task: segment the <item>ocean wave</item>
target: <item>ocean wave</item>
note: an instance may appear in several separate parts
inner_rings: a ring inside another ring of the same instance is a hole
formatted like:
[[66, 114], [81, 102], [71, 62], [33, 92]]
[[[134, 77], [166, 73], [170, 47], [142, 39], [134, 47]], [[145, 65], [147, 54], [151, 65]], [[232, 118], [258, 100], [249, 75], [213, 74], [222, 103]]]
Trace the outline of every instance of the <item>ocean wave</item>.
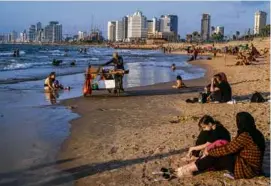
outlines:
[[12, 63], [6, 64], [3, 68], [2, 66], [2, 70], [1, 68], [0, 71], [10, 71], [15, 70], [26, 69], [38, 66], [42, 66], [49, 65], [52, 63], [50, 62], [35, 62], [31, 63]]
[[[7, 51], [9, 52], [0, 52], [0, 56], [4, 57], [7, 56], [13, 56], [13, 52]], [[20, 53], [19, 51], [20, 55], [25, 55], [25, 51], [20, 51]]]
[[21, 64], [19, 63], [13, 63], [11, 64], [10, 64], [4, 67], [2, 70], [6, 71], [11, 70], [25, 69], [30, 67], [32, 65], [28, 63]]
[[90, 59], [90, 60], [97, 61], [100, 59], [98, 58], [93, 57], [91, 58]]

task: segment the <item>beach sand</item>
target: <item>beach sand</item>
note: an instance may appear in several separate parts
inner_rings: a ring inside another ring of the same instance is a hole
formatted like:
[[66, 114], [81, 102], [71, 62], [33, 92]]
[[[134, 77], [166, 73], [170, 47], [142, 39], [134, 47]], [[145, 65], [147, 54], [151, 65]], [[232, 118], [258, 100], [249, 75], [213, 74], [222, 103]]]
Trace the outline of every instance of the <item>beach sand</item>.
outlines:
[[[187, 148], [193, 145], [199, 132], [197, 125], [199, 118], [205, 114], [209, 114], [222, 123], [231, 133], [233, 138], [236, 134], [235, 114], [240, 111], [248, 111], [254, 116], [258, 128], [264, 135], [269, 142], [270, 138], [270, 123], [269, 119], [270, 107], [269, 103], [250, 103], [246, 102], [255, 91], [263, 93], [268, 98], [270, 93], [269, 64], [270, 58], [262, 58], [258, 64], [247, 66], [233, 66], [235, 59], [231, 56], [226, 56], [226, 67], [224, 57], [218, 57], [211, 60], [199, 60], [191, 63], [207, 69], [206, 77], [184, 82], [189, 88], [175, 90], [171, 88], [173, 83], [165, 83], [142, 87], [128, 89], [125, 95], [120, 97], [110, 96], [104, 91], [91, 97], [83, 97], [66, 100], [61, 103], [82, 116], [72, 121], [71, 134], [62, 146], [58, 159], [76, 158], [74, 160], [60, 165], [59, 168], [70, 173], [78, 186], [85, 185], [196, 185], [211, 185], [215, 186], [224, 185], [269, 185], [269, 177], [259, 177], [247, 180], [231, 180], [223, 176], [223, 172], [208, 172], [190, 178], [176, 179], [170, 181], [154, 182], [153, 171], [159, 171], [161, 167], [175, 167], [184, 164], [179, 159], [187, 152]], [[238, 102], [237, 104], [186, 104], [185, 99], [197, 97], [199, 92], [208, 84], [212, 75], [218, 72], [225, 72], [232, 87], [233, 95]], [[268, 173], [270, 168], [269, 149], [265, 156], [264, 168]], [[60, 177], [48, 183], [67, 183], [70, 179]], [[176, 120], [178, 115], [182, 119], [174, 124], [169, 121]]]

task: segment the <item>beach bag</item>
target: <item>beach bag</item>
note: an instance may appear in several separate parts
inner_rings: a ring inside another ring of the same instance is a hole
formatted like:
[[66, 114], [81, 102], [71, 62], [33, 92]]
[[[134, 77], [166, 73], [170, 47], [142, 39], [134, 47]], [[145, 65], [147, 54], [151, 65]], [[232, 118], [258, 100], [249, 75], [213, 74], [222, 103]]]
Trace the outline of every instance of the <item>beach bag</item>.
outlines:
[[201, 103], [206, 103], [207, 101], [207, 94], [205, 93], [200, 93], [198, 98], [198, 102]]
[[260, 103], [265, 102], [265, 100], [262, 95], [258, 92], [255, 92], [252, 96], [250, 101], [254, 103]]

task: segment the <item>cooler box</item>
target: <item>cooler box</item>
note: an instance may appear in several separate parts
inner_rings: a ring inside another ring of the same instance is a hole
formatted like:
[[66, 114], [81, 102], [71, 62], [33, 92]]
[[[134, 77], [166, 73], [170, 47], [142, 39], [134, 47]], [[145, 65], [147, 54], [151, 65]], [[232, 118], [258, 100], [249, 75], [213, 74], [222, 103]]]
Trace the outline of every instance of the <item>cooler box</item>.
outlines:
[[114, 79], [112, 80], [102, 80], [98, 81], [98, 85], [99, 89], [111, 89], [115, 88], [115, 80]]

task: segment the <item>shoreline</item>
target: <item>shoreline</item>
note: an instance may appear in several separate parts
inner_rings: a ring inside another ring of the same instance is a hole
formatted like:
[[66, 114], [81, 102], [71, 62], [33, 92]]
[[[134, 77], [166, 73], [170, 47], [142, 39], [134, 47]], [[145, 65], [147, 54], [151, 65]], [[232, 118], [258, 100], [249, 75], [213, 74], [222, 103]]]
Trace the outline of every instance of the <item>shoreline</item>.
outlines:
[[[163, 83], [127, 89], [127, 96], [117, 97], [99, 94], [89, 98], [79, 97], [61, 101], [60, 105], [68, 107], [80, 117], [70, 121], [71, 127], [69, 136], [62, 144], [58, 156], [58, 160], [69, 158], [79, 158], [73, 162], [70, 162], [56, 167], [63, 171], [72, 172], [75, 185], [86, 185], [90, 184], [103, 185], [113, 184], [124, 185], [134, 185], [151, 184], [151, 172], [163, 166], [171, 166], [172, 161], [178, 160], [181, 154], [187, 147], [192, 145], [198, 130], [196, 124], [190, 125], [198, 121], [192, 118], [204, 114], [210, 114], [223, 123], [234, 136], [236, 130], [234, 124], [234, 114], [238, 111], [245, 110], [252, 113], [256, 119], [258, 127], [263, 133], [266, 139], [270, 139], [268, 115], [261, 115], [270, 111], [269, 104], [256, 104], [242, 103], [233, 105], [225, 104], [186, 104], [183, 100], [198, 96], [198, 92], [208, 83], [213, 74], [221, 71], [226, 73], [233, 89], [234, 97], [239, 100], [247, 99], [255, 90], [270, 94], [269, 83], [269, 70], [270, 64], [262, 61], [259, 65], [232, 67], [233, 57], [228, 55], [226, 67], [222, 57], [218, 57], [211, 60], [198, 60], [189, 63], [207, 69], [204, 77], [183, 82], [190, 88], [176, 90], [171, 88], [172, 82]], [[221, 182], [212, 180], [226, 180], [219, 172], [201, 174], [193, 179], [175, 180], [171, 183], [208, 183], [212, 185], [221, 185]], [[260, 177], [250, 180], [230, 181], [230, 184], [247, 184], [254, 185], [261, 182], [269, 183], [268, 179]], [[180, 115], [189, 118], [179, 124], [171, 124], [167, 121], [174, 119]], [[251, 77], [245, 76], [249, 72]], [[164, 185], [162, 182], [156, 185]]]

